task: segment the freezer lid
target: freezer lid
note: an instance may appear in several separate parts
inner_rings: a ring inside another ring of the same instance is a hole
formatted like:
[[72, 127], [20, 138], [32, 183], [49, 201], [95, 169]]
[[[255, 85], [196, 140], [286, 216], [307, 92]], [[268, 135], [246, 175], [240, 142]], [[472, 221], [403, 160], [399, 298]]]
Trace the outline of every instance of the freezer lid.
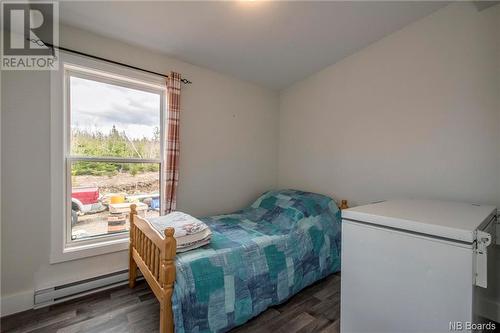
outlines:
[[475, 239], [475, 231], [485, 226], [496, 213], [496, 207], [492, 206], [470, 204], [464, 203], [442, 201], [426, 200], [390, 200], [342, 210], [342, 218], [362, 222], [435, 236], [465, 242], [472, 243]]

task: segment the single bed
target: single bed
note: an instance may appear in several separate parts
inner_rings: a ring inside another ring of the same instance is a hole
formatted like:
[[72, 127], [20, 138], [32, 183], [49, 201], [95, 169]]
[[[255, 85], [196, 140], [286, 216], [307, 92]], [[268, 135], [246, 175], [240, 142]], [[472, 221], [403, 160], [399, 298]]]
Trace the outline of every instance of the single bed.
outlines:
[[269, 307], [283, 302], [310, 284], [340, 270], [340, 237], [341, 225], [340, 210], [331, 198], [317, 194], [293, 190], [267, 191], [249, 207], [231, 214], [201, 218], [212, 229], [212, 239], [210, 244], [195, 250], [176, 254], [176, 244], [172, 229], [162, 223], [162, 217], [146, 220], [136, 215], [136, 207], [131, 206], [130, 253], [129, 286], [134, 287], [138, 267], [160, 302], [160, 333], [175, 332], [181, 333], [204, 332], [224, 332], [247, 321]]

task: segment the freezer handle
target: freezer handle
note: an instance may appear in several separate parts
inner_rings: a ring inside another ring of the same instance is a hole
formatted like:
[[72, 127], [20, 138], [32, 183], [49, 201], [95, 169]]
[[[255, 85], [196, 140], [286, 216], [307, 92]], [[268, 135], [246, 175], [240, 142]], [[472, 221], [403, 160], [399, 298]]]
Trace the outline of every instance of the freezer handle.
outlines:
[[476, 264], [475, 285], [483, 288], [487, 288], [487, 271], [488, 247], [492, 242], [492, 238], [491, 234], [484, 231], [479, 231], [478, 229], [476, 236], [475, 261]]

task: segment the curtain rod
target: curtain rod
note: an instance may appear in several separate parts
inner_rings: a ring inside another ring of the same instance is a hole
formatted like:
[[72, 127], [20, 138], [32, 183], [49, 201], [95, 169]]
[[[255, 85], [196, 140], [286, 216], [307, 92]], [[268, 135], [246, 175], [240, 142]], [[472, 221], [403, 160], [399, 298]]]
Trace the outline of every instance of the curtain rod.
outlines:
[[[168, 79], [168, 75], [141, 68], [116, 61], [93, 55], [67, 48], [59, 46], [57, 46], [47, 43], [43, 42], [46, 46], [53, 49], [57, 49], [68, 52], [92, 58], [98, 60], [105, 61], [114, 64], [145, 72], [156, 75], [161, 76]], [[182, 77], [181, 82], [185, 84], [191, 84], [193, 83], [189, 80]]]

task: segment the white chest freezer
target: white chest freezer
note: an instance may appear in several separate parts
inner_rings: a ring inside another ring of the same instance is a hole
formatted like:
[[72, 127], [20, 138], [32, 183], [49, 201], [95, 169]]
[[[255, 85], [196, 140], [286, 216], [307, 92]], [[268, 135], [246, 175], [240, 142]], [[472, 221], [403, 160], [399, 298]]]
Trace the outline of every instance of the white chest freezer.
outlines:
[[487, 288], [493, 281], [487, 281], [487, 248], [493, 241], [496, 218], [496, 208], [492, 206], [421, 200], [393, 200], [342, 210], [341, 320], [341, 333], [439, 332], [468, 331], [478, 328], [474, 302], [476, 288]]

